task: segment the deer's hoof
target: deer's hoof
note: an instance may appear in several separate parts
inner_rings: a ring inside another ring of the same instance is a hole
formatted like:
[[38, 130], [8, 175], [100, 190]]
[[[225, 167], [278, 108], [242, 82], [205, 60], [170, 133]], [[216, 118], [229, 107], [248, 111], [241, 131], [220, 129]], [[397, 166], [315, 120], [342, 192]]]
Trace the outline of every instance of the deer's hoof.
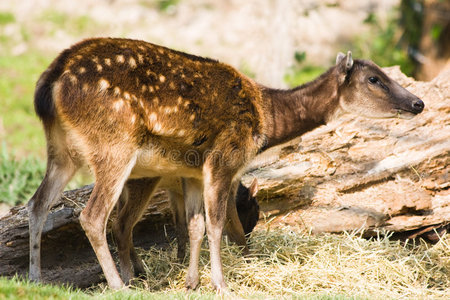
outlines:
[[199, 283], [199, 279], [198, 276], [194, 277], [189, 276], [186, 278], [186, 282], [185, 284], [186, 290], [194, 290], [198, 287]]

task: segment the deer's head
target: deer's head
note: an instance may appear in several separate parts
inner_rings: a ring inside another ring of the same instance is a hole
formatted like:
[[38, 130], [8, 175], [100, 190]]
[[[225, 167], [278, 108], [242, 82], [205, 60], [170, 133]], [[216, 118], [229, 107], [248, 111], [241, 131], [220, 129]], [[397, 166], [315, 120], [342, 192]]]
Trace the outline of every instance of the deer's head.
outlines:
[[349, 113], [353, 113], [371, 118], [390, 118], [397, 117], [409, 119], [422, 112], [424, 108], [424, 104], [422, 100], [408, 91], [386, 75], [376, 64], [371, 61], [365, 60], [353, 60], [350, 50], [346, 55], [339, 53], [336, 59], [336, 63], [340, 93], [340, 108]]

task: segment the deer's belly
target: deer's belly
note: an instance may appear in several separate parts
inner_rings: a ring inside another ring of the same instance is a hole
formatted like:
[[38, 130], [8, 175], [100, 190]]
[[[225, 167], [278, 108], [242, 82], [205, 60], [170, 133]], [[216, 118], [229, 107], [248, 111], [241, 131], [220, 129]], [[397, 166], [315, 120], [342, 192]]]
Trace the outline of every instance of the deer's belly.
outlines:
[[168, 177], [202, 178], [202, 171], [201, 166], [185, 161], [182, 156], [170, 155], [162, 153], [153, 149], [149, 149], [147, 150], [141, 150], [137, 157], [136, 163], [130, 174], [130, 178], [153, 177], [161, 176]]

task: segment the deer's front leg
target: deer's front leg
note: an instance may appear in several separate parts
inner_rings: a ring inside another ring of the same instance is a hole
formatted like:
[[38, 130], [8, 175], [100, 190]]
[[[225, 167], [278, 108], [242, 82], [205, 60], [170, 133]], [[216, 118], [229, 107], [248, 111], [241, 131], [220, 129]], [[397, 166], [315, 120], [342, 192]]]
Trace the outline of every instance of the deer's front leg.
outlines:
[[204, 196], [206, 224], [207, 233], [210, 251], [212, 284], [219, 294], [226, 292], [227, 288], [223, 274], [220, 252], [221, 240], [226, 218], [227, 202], [230, 193], [231, 179], [231, 174], [222, 170], [217, 170], [218, 167], [205, 165], [204, 170]]

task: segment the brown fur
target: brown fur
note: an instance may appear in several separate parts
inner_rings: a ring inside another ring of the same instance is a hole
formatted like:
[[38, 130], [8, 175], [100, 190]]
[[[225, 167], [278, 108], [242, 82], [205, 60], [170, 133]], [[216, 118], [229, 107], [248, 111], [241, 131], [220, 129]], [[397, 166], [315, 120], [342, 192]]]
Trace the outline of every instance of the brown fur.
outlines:
[[[80, 216], [80, 221], [96, 253], [109, 285], [113, 288], [121, 288], [123, 283], [116, 269], [106, 242], [105, 229], [107, 219], [128, 179], [148, 177], [183, 177], [183, 182], [191, 254], [186, 286], [194, 289], [198, 284], [198, 257], [206, 223], [211, 257], [212, 285], [221, 292], [226, 288], [220, 257], [220, 242], [227, 215], [231, 218], [236, 236], [245, 244], [244, 234], [233, 203], [239, 174], [250, 160], [265, 149], [291, 139], [327, 122], [345, 112], [352, 112], [370, 117], [413, 116], [423, 110], [423, 102], [390, 79], [372, 62], [351, 59], [351, 54], [338, 56], [337, 64], [313, 82], [292, 90], [280, 91], [261, 86], [226, 64], [190, 55], [141, 41], [105, 38], [86, 40], [64, 51], [41, 77], [37, 85], [35, 96], [36, 111], [43, 121], [48, 143], [48, 168], [46, 177], [29, 204], [30, 214], [30, 278], [40, 279], [39, 248], [32, 248], [40, 242], [40, 233], [49, 208], [68, 180], [81, 164], [88, 163], [96, 179], [95, 188], [87, 205]], [[130, 204], [125, 210], [131, 218], [125, 217], [123, 223], [127, 228], [124, 239], [129, 240], [136, 217], [142, 210], [139, 203]], [[118, 251], [132, 255], [126, 245]]]

